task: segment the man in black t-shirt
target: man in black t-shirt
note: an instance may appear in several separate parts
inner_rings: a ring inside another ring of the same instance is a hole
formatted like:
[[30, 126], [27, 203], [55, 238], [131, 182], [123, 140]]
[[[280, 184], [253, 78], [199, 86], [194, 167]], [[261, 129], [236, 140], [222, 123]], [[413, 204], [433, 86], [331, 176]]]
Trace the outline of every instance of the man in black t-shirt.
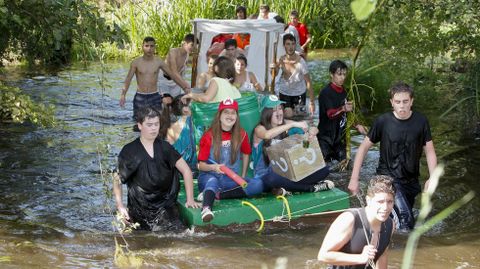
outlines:
[[[413, 89], [402, 81], [393, 85], [390, 89], [390, 100], [393, 110], [378, 117], [374, 122], [367, 136], [359, 147], [355, 158], [354, 165], [348, 189], [354, 194], [358, 193], [359, 185], [359, 177], [361, 166], [369, 148], [375, 143], [380, 142], [380, 158], [377, 170], [377, 174], [392, 176], [397, 191], [395, 198], [395, 211], [399, 219], [400, 229], [414, 229], [414, 219], [412, 211], [416, 195], [422, 191], [419, 182], [420, 159], [424, 150], [430, 176], [437, 165], [437, 160], [428, 121], [424, 115], [411, 109], [413, 102]], [[424, 188], [428, 187], [429, 180], [426, 180]]]
[[[178, 217], [177, 198], [180, 186], [179, 181], [179, 171], [183, 176], [187, 198], [186, 207], [200, 208], [200, 204], [195, 203], [193, 196], [193, 182], [192, 173], [188, 165], [179, 154], [169, 143], [158, 138], [160, 126], [160, 115], [158, 111], [150, 107], [139, 108], [136, 117], [137, 123], [141, 136], [123, 147], [118, 158], [118, 173], [115, 177], [113, 188], [117, 209], [127, 223], [140, 223], [140, 229], [156, 231], [177, 231], [185, 228]], [[123, 205], [122, 198], [122, 188], [121, 183], [127, 184], [128, 194], [127, 210]]]
[[[331, 78], [331, 82], [322, 90], [318, 98], [319, 108], [319, 122], [318, 126], [319, 132], [317, 136], [324, 158], [328, 163], [333, 160], [342, 161], [346, 159], [346, 152], [345, 131], [347, 120], [347, 112], [353, 111], [353, 105], [351, 101], [347, 101], [347, 94], [343, 86], [346, 77], [347, 69], [347, 65], [343, 62], [339, 60], [335, 60], [330, 65], [329, 70]], [[364, 126], [358, 124], [355, 126], [361, 134], [367, 134]]]

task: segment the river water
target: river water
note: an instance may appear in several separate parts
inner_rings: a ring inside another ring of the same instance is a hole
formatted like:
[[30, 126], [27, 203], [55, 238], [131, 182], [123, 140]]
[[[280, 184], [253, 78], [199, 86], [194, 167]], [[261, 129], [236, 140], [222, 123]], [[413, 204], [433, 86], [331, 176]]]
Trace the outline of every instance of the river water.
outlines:
[[[3, 77], [10, 84], [18, 86], [35, 99], [55, 104], [59, 125], [54, 128], [40, 129], [27, 125], [0, 125], [0, 268], [42, 268], [115, 267], [115, 240], [124, 245], [123, 240], [112, 225], [114, 204], [110, 195], [111, 185], [109, 177], [103, 177], [101, 172], [114, 167], [117, 154], [122, 146], [136, 137], [131, 128], [132, 98], [136, 87], [132, 86], [127, 96], [127, 108], [119, 109], [118, 102], [120, 90], [129, 64], [93, 65], [87, 68], [73, 67], [53, 75], [40, 75], [17, 69], [7, 70]], [[225, 230], [210, 229], [179, 234], [160, 234], [136, 232], [125, 237], [131, 256], [142, 262], [144, 267], [163, 268], [288, 268], [325, 268], [314, 260], [329, 224], [312, 218], [289, 224], [267, 225], [266, 230], [259, 235], [252, 226]], [[416, 268], [480, 268], [480, 201], [476, 196], [474, 200], [437, 225], [420, 240], [414, 264]], [[473, 140], [451, 141], [451, 131], [461, 128], [440, 122], [433, 111], [430, 115], [437, 153], [446, 164], [446, 170], [435, 195], [433, 212], [437, 213], [472, 189], [480, 194], [480, 186], [477, 182], [480, 163], [480, 142]], [[389, 268], [400, 268], [407, 235], [395, 235], [389, 255]], [[374, 174], [378, 152], [374, 149], [368, 155], [362, 175]], [[317, 75], [326, 72], [327, 62], [314, 63]], [[335, 177], [341, 189], [347, 184], [348, 175], [344, 174]], [[354, 137], [354, 141], [360, 141], [362, 137]]]

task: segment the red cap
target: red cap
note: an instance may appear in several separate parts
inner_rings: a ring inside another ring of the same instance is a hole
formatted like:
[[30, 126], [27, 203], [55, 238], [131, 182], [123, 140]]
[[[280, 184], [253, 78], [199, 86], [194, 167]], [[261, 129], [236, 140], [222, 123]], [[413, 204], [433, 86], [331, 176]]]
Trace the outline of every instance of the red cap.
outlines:
[[229, 98], [228, 98], [224, 100], [219, 104], [218, 111], [220, 112], [225, 109], [233, 109], [238, 112], [238, 105], [237, 101], [233, 100]]

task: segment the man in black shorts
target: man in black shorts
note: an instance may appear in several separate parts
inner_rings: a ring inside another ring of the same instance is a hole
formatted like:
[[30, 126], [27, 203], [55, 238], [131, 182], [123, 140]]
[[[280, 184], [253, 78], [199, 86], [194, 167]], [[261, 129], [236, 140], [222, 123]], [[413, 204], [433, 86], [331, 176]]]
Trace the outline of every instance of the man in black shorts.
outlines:
[[[412, 230], [415, 222], [412, 211], [416, 196], [421, 192], [419, 180], [420, 172], [420, 160], [423, 152], [425, 152], [429, 172], [431, 176], [437, 164], [437, 159], [427, 118], [420, 113], [411, 110], [413, 103], [413, 89], [402, 81], [393, 85], [390, 89], [390, 100], [393, 110], [378, 117], [374, 122], [368, 134], [359, 147], [355, 158], [354, 165], [348, 189], [355, 195], [359, 189], [359, 178], [361, 166], [369, 148], [375, 143], [380, 142], [380, 158], [376, 174], [393, 177], [396, 190], [395, 201], [395, 211], [399, 219], [400, 230]], [[428, 187], [429, 180], [425, 181], [424, 189]]]

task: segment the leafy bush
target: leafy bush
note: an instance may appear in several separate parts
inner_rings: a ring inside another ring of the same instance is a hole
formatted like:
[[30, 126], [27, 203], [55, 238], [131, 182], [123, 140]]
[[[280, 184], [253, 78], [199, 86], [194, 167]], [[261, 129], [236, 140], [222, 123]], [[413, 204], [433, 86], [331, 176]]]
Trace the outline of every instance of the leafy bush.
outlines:
[[37, 125], [46, 127], [55, 125], [54, 112], [54, 106], [52, 105], [45, 106], [44, 104], [37, 104], [28, 96], [22, 93], [19, 88], [6, 86], [0, 82], [0, 122], [7, 122], [22, 123], [27, 121]]

